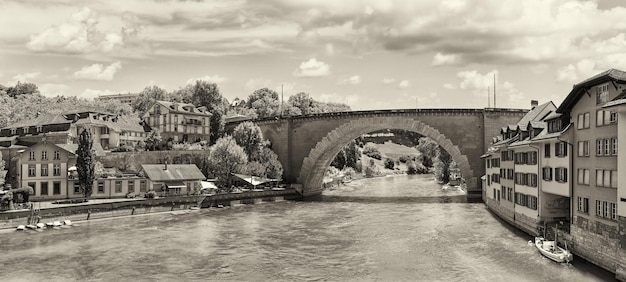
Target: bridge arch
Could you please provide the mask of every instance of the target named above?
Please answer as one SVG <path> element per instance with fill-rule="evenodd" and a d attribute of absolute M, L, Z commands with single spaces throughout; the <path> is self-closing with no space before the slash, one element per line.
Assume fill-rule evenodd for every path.
<path fill-rule="evenodd" d="M 415 132 L 432 139 L 450 154 L 452 158 L 457 164 L 463 176 L 466 180 L 468 190 L 474 190 L 477 183 L 477 177 L 471 167 L 467 156 L 462 153 L 459 147 L 438 130 L 420 121 L 410 118 L 398 116 L 390 116 L 388 117 L 372 117 L 353 120 L 338 127 L 331 131 L 320 141 L 314 147 L 303 161 L 298 179 L 298 183 L 302 184 L 302 194 L 306 195 L 320 190 L 323 182 L 324 173 L 338 152 L 347 144 L 351 141 L 364 134 L 383 129 L 401 129 Z"/>

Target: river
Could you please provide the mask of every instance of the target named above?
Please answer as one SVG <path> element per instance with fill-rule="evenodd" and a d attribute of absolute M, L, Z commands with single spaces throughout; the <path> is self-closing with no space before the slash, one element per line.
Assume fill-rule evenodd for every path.
<path fill-rule="evenodd" d="M 615 276 L 580 259 L 569 265 L 554 263 L 541 256 L 528 242 L 530 236 L 516 230 L 495 217 L 481 204 L 471 204 L 463 202 L 463 192 L 455 189 L 444 190 L 428 176 L 398 176 L 355 181 L 325 192 L 321 200 L 314 202 L 280 202 L 238 206 L 230 208 L 171 213 L 79 222 L 71 227 L 40 231 L 6 231 L 0 234 L 0 281 L 523 281 L 610 281 Z"/>

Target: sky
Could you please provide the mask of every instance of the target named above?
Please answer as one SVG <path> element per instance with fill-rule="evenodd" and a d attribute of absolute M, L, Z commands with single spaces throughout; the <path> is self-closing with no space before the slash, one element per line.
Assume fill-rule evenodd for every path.
<path fill-rule="evenodd" d="M 483 108 L 495 106 L 503 108 L 529 108 L 531 99 L 543 103 L 552 101 L 558 106 L 576 83 L 610 68 L 626 70 L 626 4 L 619 0 L 576 1 L 566 0 L 252 0 L 2 0 L 0 4 L 0 84 L 10 86 L 19 81 L 36 83 L 44 96 L 76 96 L 90 99 L 104 94 L 137 93 L 152 84 L 171 91 L 200 79 L 217 83 L 223 96 L 231 101 L 236 98 L 246 99 L 254 90 L 265 87 L 276 90 L 285 99 L 299 92 L 305 92 L 318 101 L 347 103 L 355 110 L 424 108 Z"/>

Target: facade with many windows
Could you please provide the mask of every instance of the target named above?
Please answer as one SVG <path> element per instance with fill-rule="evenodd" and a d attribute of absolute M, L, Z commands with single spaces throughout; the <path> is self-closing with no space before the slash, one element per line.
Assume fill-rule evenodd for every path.
<path fill-rule="evenodd" d="M 143 116 L 143 122 L 152 129 L 159 129 L 164 140 L 170 139 L 175 142 L 196 142 L 208 140 L 210 132 L 210 119 L 212 115 L 205 107 L 196 107 L 192 104 L 161 101 L 156 101 Z"/>

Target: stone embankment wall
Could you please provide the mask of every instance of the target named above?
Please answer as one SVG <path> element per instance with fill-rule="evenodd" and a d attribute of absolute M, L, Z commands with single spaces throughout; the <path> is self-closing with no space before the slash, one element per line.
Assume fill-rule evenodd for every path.
<path fill-rule="evenodd" d="M 483 198 L 488 209 L 505 221 L 519 229 L 533 236 L 538 236 L 538 229 L 537 231 L 535 220 L 526 216 L 514 212 L 501 206 L 497 201 L 485 197 Z"/>

